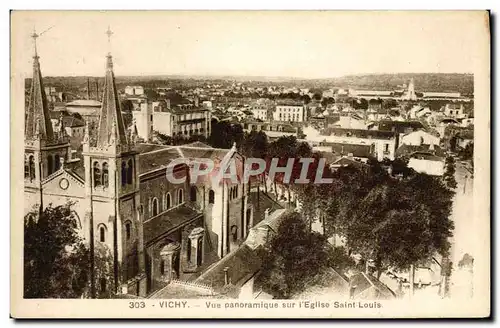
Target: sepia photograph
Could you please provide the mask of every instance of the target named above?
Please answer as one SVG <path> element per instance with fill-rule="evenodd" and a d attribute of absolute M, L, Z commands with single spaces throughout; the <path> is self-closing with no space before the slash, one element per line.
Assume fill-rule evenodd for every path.
<path fill-rule="evenodd" d="M 11 39 L 11 315 L 16 318 L 277 318 L 455 318 L 486 318 L 490 314 L 490 12 L 486 11 L 14 11 L 10 11 Z"/>

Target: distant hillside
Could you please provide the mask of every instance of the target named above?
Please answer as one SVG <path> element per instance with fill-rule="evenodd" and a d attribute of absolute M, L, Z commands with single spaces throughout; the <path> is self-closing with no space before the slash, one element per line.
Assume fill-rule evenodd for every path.
<path fill-rule="evenodd" d="M 408 84 L 411 78 L 414 79 L 416 91 L 423 92 L 423 91 L 432 92 L 459 92 L 463 94 L 473 94 L 474 90 L 473 74 L 423 73 L 404 73 L 400 74 L 377 74 L 355 75 L 350 75 L 337 78 L 328 79 L 314 80 L 317 84 L 328 84 L 337 87 L 349 87 L 365 89 L 380 90 L 392 90 L 403 84 Z"/>
<path fill-rule="evenodd" d="M 376 74 L 350 75 L 336 78 L 318 79 L 306 79 L 282 77 L 230 76 L 184 76 L 180 75 L 116 76 L 117 88 L 123 88 L 127 85 L 139 84 L 147 88 L 166 86 L 181 89 L 188 87 L 199 86 L 209 83 L 225 83 L 235 81 L 242 82 L 249 86 L 263 86 L 274 85 L 293 86 L 303 88 L 326 89 L 334 87 L 380 90 L 392 90 L 397 89 L 403 84 L 408 84 L 411 78 L 414 79 L 416 91 L 421 92 L 425 91 L 432 92 L 459 92 L 464 95 L 472 95 L 474 90 L 472 74 L 424 73 L 403 73 L 399 74 Z M 60 86 L 64 91 L 76 92 L 86 88 L 87 82 L 87 77 L 80 76 L 76 77 L 44 77 L 45 85 Z M 91 89 L 95 88 L 96 77 L 90 77 Z M 99 76 L 99 83 L 102 87 L 104 78 Z M 28 87 L 30 79 L 26 80 Z"/>

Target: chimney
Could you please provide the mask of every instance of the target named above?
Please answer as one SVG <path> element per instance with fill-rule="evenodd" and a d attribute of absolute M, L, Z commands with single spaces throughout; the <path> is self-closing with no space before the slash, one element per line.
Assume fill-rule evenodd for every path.
<path fill-rule="evenodd" d="M 91 99 L 90 98 L 90 78 L 87 78 L 87 100 Z"/>
<path fill-rule="evenodd" d="M 230 281 L 229 283 L 229 272 L 228 274 L 229 267 L 225 267 L 224 270 L 224 279 L 225 285 L 229 285 Z"/>
<path fill-rule="evenodd" d="M 167 109 L 171 109 L 171 103 L 170 99 L 166 99 L 166 105 Z"/>

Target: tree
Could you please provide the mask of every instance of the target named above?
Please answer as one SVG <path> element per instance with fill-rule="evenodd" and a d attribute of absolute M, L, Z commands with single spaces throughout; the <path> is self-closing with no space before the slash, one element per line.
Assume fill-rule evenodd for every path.
<path fill-rule="evenodd" d="M 37 211 L 30 212 L 24 219 L 24 298 L 77 298 L 90 296 L 90 250 L 78 234 L 79 225 L 78 220 L 71 208 L 72 202 L 68 204 L 54 207 L 50 205 L 38 215 Z M 96 247 L 95 258 L 95 284 L 102 279 L 111 280 L 112 264 L 109 250 L 102 245 Z M 112 289 L 104 293 L 99 293 L 98 297 L 109 297 Z"/>
<path fill-rule="evenodd" d="M 332 266 L 335 258 L 340 265 L 339 254 L 333 254 L 332 248 L 328 243 L 325 237 L 317 233 L 310 233 L 304 220 L 298 213 L 291 213 L 286 215 L 279 227 L 276 235 L 272 238 L 268 247 L 263 257 L 263 263 L 259 279 L 262 287 L 273 295 L 280 299 L 289 299 L 295 294 L 303 291 L 307 285 L 311 283 L 316 275 L 325 269 Z"/>
<path fill-rule="evenodd" d="M 317 101 L 320 101 L 322 97 L 323 96 L 319 93 L 314 93 L 313 95 L 313 99 Z"/>
<path fill-rule="evenodd" d="M 240 124 L 232 124 L 226 121 L 219 122 L 213 122 L 211 134 L 207 141 L 212 147 L 228 149 L 232 147 L 233 143 L 236 142 L 239 146 L 243 140 L 244 134 L 243 129 Z"/>
<path fill-rule="evenodd" d="M 445 163 L 445 170 L 443 176 L 443 180 L 447 187 L 451 189 L 455 189 L 457 187 L 457 183 L 455 177 L 455 171 L 456 173 L 455 165 L 455 161 L 453 157 L 450 156 L 446 158 Z"/>

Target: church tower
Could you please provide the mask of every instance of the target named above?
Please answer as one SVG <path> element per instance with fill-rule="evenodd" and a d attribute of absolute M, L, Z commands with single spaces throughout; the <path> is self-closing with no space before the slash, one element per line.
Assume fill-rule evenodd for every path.
<path fill-rule="evenodd" d="M 87 228 L 86 235 L 89 239 L 92 250 L 105 249 L 113 259 L 113 281 L 107 281 L 100 277 L 95 277 L 97 293 L 103 293 L 111 289 L 118 290 L 121 283 L 125 282 L 138 273 L 140 256 L 137 256 L 142 242 L 142 224 L 137 210 L 139 206 L 139 191 L 138 160 L 130 133 L 125 127 L 121 112 L 117 89 L 115 83 L 112 57 L 109 52 L 106 58 L 106 68 L 102 103 L 97 127 L 91 130 L 87 123 L 83 145 L 83 153 L 85 172 L 85 195 L 88 210 L 85 219 Z M 108 39 L 112 32 L 108 29 Z"/>
<path fill-rule="evenodd" d="M 62 168 L 71 155 L 70 148 L 69 139 L 64 128 L 58 132 L 54 132 L 51 120 L 41 72 L 39 58 L 36 45 L 36 40 L 39 36 L 35 31 L 31 36 L 34 41 L 33 72 L 28 102 L 25 112 L 25 126 L 24 141 L 25 149 L 24 156 L 25 203 L 28 207 L 34 204 L 38 204 L 40 210 L 43 210 L 42 183 L 48 177 Z M 26 213 L 33 208 L 25 208 Z"/>

